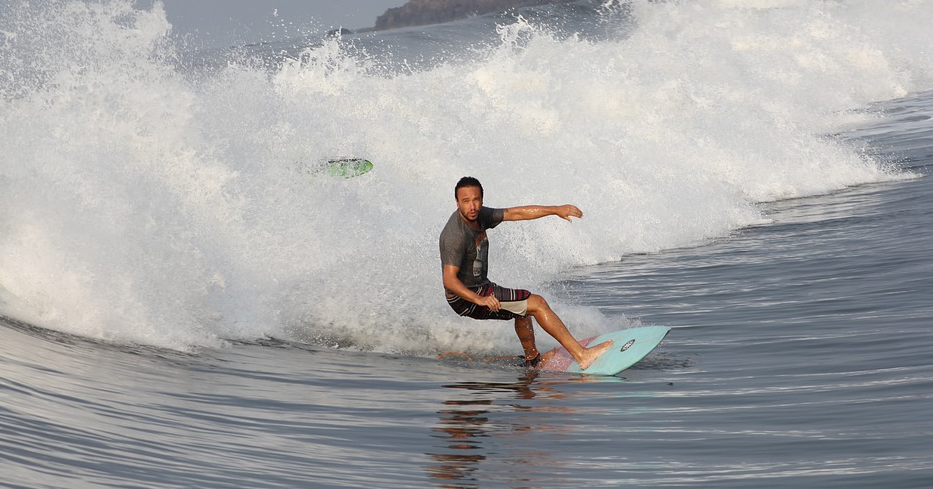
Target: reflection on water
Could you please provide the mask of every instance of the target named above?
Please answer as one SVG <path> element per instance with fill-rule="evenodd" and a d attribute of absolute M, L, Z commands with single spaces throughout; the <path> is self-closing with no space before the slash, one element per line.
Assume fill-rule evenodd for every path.
<path fill-rule="evenodd" d="M 443 402 L 443 407 L 437 411 L 440 420 L 431 428 L 432 436 L 443 442 L 434 447 L 434 451 L 427 454 L 436 463 L 427 468 L 430 477 L 440 481 L 438 488 L 473 488 L 489 482 L 489 477 L 479 475 L 484 463 L 510 466 L 511 483 L 520 484 L 536 479 L 522 476 L 525 472 L 545 464 L 558 472 L 561 461 L 553 458 L 553 453 L 537 447 L 533 435 L 537 432 L 559 433 L 567 429 L 559 424 L 549 422 L 551 416 L 539 416 L 540 413 L 575 414 L 575 409 L 554 405 L 548 401 L 566 399 L 567 393 L 548 386 L 547 382 L 536 382 L 539 372 L 527 371 L 513 383 L 492 383 L 470 382 L 447 385 L 443 387 L 456 391 L 456 396 Z"/>
<path fill-rule="evenodd" d="M 483 438 L 487 437 L 488 411 L 482 407 L 492 405 L 491 400 L 451 400 L 444 402 L 445 408 L 439 411 L 440 419 L 439 424 L 432 429 L 433 436 L 447 442 L 443 453 L 428 453 L 438 464 L 428 469 L 430 474 L 435 479 L 455 481 L 459 484 L 442 484 L 441 487 L 461 487 L 472 486 L 480 481 L 472 474 L 487 457 L 480 451 Z"/>

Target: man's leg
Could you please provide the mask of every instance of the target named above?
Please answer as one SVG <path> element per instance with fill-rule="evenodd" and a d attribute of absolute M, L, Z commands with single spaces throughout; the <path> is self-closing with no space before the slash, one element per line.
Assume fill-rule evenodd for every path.
<path fill-rule="evenodd" d="M 526 361 L 533 361 L 539 354 L 536 346 L 532 318 L 526 316 L 524 317 L 517 317 L 515 320 L 515 331 L 522 345 L 524 352 Z"/>
<path fill-rule="evenodd" d="M 533 317 L 544 330 L 558 341 L 573 357 L 584 371 L 597 357 L 609 349 L 612 345 L 612 341 L 610 340 L 585 349 L 572 335 L 558 316 L 553 312 L 544 298 L 533 293 L 528 300 L 528 309 L 527 314 Z M 518 321 L 516 321 L 516 331 L 518 331 Z M 523 347 L 526 345 L 523 340 Z"/>

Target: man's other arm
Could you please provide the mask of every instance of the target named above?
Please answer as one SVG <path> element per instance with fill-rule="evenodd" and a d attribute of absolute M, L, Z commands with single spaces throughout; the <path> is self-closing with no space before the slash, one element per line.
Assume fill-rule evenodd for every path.
<path fill-rule="evenodd" d="M 499 311 L 500 307 L 500 302 L 493 295 L 485 296 L 481 296 L 477 294 L 464 285 L 457 275 L 460 268 L 453 265 L 443 264 L 443 284 L 446 289 L 466 300 L 481 306 L 485 306 L 494 311 Z"/>
<path fill-rule="evenodd" d="M 516 221 L 531 220 L 553 215 L 558 216 L 568 221 L 571 221 L 571 217 L 582 218 L 584 213 L 576 206 L 569 204 L 559 206 L 548 206 L 534 205 L 514 207 L 504 209 L 503 216 L 503 221 Z"/>

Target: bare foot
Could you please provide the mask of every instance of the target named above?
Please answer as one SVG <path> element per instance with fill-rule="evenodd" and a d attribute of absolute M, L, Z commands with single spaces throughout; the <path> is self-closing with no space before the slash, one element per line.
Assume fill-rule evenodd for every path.
<path fill-rule="evenodd" d="M 610 349 L 613 343 L 613 340 L 608 340 L 593 347 L 585 348 L 581 354 L 582 359 L 578 359 L 578 363 L 582 371 L 585 370 L 601 355 Z"/>

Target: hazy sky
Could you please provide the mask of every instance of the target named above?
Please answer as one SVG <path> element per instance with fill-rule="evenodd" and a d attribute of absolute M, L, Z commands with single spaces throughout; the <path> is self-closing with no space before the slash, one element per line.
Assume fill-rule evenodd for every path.
<path fill-rule="evenodd" d="M 173 26 L 173 32 L 181 34 L 193 34 L 203 42 L 217 46 L 242 42 L 271 41 L 329 30 L 336 27 L 357 28 L 372 27 L 377 17 L 390 8 L 404 5 L 408 0 L 162 0 L 168 20 Z M 151 5 L 155 0 L 139 0 L 136 5 L 144 8 Z"/>

